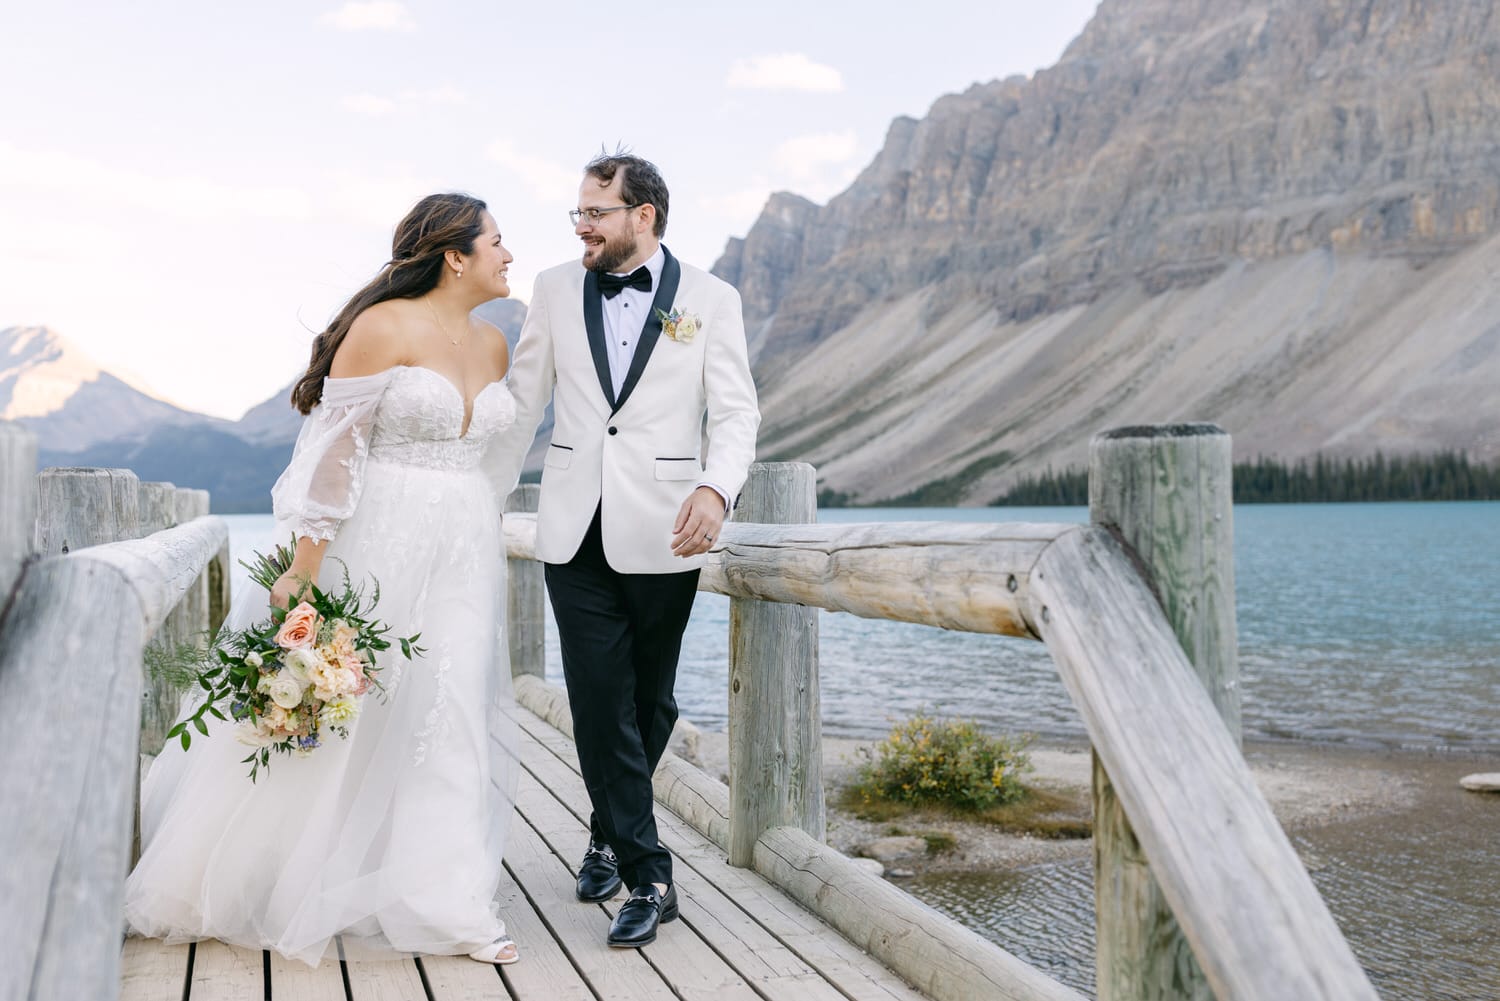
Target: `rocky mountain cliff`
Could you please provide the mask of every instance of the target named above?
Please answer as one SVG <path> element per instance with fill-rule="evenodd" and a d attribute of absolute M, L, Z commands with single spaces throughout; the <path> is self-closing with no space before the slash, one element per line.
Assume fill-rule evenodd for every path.
<path fill-rule="evenodd" d="M 1103 427 L 1143 421 L 1216 420 L 1233 433 L 1240 456 L 1460 449 L 1481 460 L 1500 458 L 1500 263 L 1500 15 L 1487 0 L 1416 4 L 1400 0 L 1275 0 L 1229 4 L 1199 0 L 1107 0 L 1054 68 L 941 98 L 923 120 L 896 119 L 881 151 L 848 190 L 821 207 L 791 194 L 776 195 L 743 240 L 732 240 L 714 270 L 741 289 L 764 412 L 761 455 L 814 461 L 824 486 L 863 501 L 890 499 L 938 482 L 955 501 L 985 503 L 1020 475 L 1085 462 L 1088 436 Z"/>

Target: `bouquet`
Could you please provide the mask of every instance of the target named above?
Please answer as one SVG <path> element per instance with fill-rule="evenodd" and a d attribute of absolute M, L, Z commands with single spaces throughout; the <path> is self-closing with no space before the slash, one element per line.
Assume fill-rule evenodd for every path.
<path fill-rule="evenodd" d="M 253 750 L 245 759 L 253 782 L 261 769 L 269 770 L 271 752 L 308 756 L 332 733 L 347 739 L 349 724 L 359 715 L 361 699 L 372 691 L 384 699 L 375 658 L 394 644 L 386 636 L 390 628 L 371 617 L 380 595 L 377 581 L 370 596 L 351 584 L 346 567 L 340 588 L 334 593 L 309 584 L 291 609 L 272 607 L 270 618 L 247 629 L 218 634 L 207 653 L 208 661 L 190 673 L 206 694 L 202 705 L 168 731 L 167 738 L 178 737 L 185 751 L 191 745 L 191 729 L 207 735 L 206 715 L 235 723 L 235 737 Z M 254 582 L 269 590 L 291 565 L 292 548 L 278 545 L 269 557 L 256 552 L 252 562 L 242 562 Z M 394 640 L 408 659 L 424 654 L 416 635 Z"/>

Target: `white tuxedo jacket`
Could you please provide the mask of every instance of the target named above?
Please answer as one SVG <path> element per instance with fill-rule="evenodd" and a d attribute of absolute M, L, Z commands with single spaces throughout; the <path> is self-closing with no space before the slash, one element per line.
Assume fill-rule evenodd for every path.
<path fill-rule="evenodd" d="M 566 563 L 576 554 L 597 507 L 601 512 L 603 548 L 610 567 L 621 573 L 677 573 L 702 565 L 702 557 L 683 559 L 671 554 L 672 527 L 680 506 L 701 482 L 710 482 L 737 498 L 754 457 L 759 411 L 748 359 L 739 294 L 732 286 L 699 269 L 681 264 L 664 248 L 665 260 L 653 304 L 617 401 L 613 397 L 597 279 L 578 262 L 559 266 L 539 274 L 507 379 L 517 404 L 517 422 L 493 442 L 495 479 L 505 490 L 512 488 L 549 399 L 553 400 L 555 425 L 544 462 L 535 553 L 543 563 Z M 675 310 L 697 317 L 701 326 L 689 340 L 663 335 L 660 313 Z M 703 447 L 704 413 L 707 417 L 707 447 Z"/>

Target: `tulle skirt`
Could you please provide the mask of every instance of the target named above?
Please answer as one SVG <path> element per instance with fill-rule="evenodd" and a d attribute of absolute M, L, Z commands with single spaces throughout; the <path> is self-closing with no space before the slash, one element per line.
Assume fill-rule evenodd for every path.
<path fill-rule="evenodd" d="M 141 794 L 142 857 L 126 883 L 126 918 L 133 932 L 173 942 L 212 938 L 313 963 L 336 952 L 346 958 L 386 958 L 407 953 L 460 954 L 494 942 L 505 930 L 494 902 L 518 773 L 511 685 L 505 636 L 505 560 L 498 502 L 482 474 L 377 462 L 370 460 L 359 506 L 328 547 L 319 585 L 335 588 L 345 565 L 353 583 L 378 581 L 381 600 L 373 613 L 399 637 L 420 633 L 425 656 L 408 662 L 394 646 L 379 659 L 386 700 L 370 694 L 345 741 L 333 736 L 306 758 L 273 754 L 270 770 L 252 784 L 243 760 L 251 750 L 235 740 L 230 724 L 216 723 L 185 752 L 171 740 L 148 771 Z M 266 595 L 251 584 L 235 598 L 227 626 L 240 629 L 268 615 Z"/>

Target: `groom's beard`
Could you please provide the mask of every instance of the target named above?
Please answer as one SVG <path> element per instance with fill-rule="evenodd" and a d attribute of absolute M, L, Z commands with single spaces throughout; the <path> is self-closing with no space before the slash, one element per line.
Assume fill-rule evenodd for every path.
<path fill-rule="evenodd" d="M 633 233 L 619 242 L 618 242 L 607 241 L 600 245 L 596 254 L 592 261 L 586 264 L 587 269 L 597 274 L 618 272 L 620 268 L 638 252 L 638 242 Z"/>

